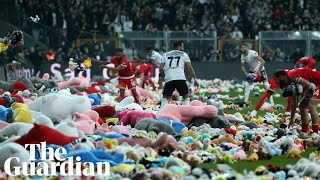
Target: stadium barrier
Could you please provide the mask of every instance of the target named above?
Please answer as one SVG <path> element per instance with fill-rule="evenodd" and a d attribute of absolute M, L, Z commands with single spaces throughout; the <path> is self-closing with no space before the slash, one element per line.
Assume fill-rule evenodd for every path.
<path fill-rule="evenodd" d="M 241 71 L 240 61 L 237 63 L 225 62 L 221 63 L 201 62 L 192 62 L 198 78 L 211 80 L 217 78 L 225 80 L 230 80 L 236 78 L 241 80 L 245 78 Z M 68 67 L 68 62 L 51 62 L 47 61 L 41 65 L 39 74 L 36 75 L 41 76 L 46 72 L 53 76 L 56 73 L 61 73 L 64 77 L 70 78 L 76 76 L 81 75 L 90 79 L 96 76 L 102 77 L 106 79 L 110 79 L 114 78 L 108 70 L 106 69 L 103 70 L 99 69 L 97 64 L 93 64 L 91 68 L 85 72 L 78 74 L 72 73 Z M 6 69 L 6 78 L 1 78 L 8 81 L 14 80 L 20 77 L 31 77 L 34 73 L 33 66 L 29 65 L 13 72 Z M 292 69 L 294 65 L 291 63 L 286 62 L 282 63 L 271 62 L 267 62 L 265 66 L 267 73 L 270 76 L 277 69 L 285 68 Z M 157 79 L 159 70 L 155 68 L 155 79 Z M 1 71 L 0 72 L 1 76 L 0 77 L 4 77 L 3 72 L 3 67 L 0 66 Z M 187 76 L 189 79 L 191 78 L 188 72 L 186 71 Z"/>

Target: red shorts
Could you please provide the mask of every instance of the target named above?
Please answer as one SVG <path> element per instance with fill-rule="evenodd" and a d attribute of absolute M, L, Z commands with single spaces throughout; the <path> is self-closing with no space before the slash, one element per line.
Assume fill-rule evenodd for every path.
<path fill-rule="evenodd" d="M 127 79 L 119 79 L 119 88 L 122 89 L 127 89 L 125 88 L 131 89 L 135 89 L 136 87 L 136 79 L 134 76 L 133 78 Z"/>
<path fill-rule="evenodd" d="M 316 100 L 320 100 L 320 86 L 319 84 L 315 90 L 314 90 L 313 94 L 312 99 Z"/>

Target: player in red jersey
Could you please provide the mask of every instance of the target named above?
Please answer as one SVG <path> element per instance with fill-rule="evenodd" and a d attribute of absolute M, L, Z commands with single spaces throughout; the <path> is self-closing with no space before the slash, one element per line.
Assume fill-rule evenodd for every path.
<path fill-rule="evenodd" d="M 142 88 L 145 88 L 146 85 L 150 85 L 152 86 L 154 91 L 156 91 L 156 87 L 152 79 L 154 73 L 154 69 L 152 65 L 153 64 L 147 63 L 149 64 L 145 63 L 143 64 L 145 64 L 145 68 L 143 72 L 143 79 Z"/>
<path fill-rule="evenodd" d="M 307 134 L 309 130 L 308 121 L 309 117 L 308 114 L 308 110 L 310 111 L 312 122 L 312 129 L 314 133 L 318 133 L 319 127 L 319 118 L 318 113 L 316 109 L 319 103 L 320 97 L 320 92 L 319 94 L 320 86 L 320 72 L 312 69 L 306 68 L 308 69 L 299 68 L 299 69 L 288 70 L 288 71 L 284 70 L 280 70 L 273 74 L 275 80 L 279 86 L 288 86 L 284 92 L 283 96 L 292 96 L 291 113 L 291 119 L 289 125 L 290 127 L 293 123 L 297 105 L 298 97 L 301 93 L 303 97 L 299 105 L 300 112 L 301 116 L 302 125 L 302 138 L 306 138 Z"/>
<path fill-rule="evenodd" d="M 302 65 L 304 69 L 305 68 L 316 69 L 316 60 L 314 58 L 310 57 L 303 57 L 301 58 L 297 61 L 298 66 L 299 65 Z"/>
<path fill-rule="evenodd" d="M 251 117 L 255 117 L 256 116 L 258 111 L 267 99 L 268 99 L 275 93 L 278 88 L 282 89 L 282 90 L 286 88 L 286 86 L 282 86 L 280 87 L 275 80 L 273 76 L 272 76 L 269 81 L 270 87 L 267 91 L 267 92 L 260 100 L 253 111 L 250 114 Z M 288 97 L 287 105 L 286 110 L 286 114 L 289 113 L 290 115 L 291 107 L 291 97 Z"/>
<path fill-rule="evenodd" d="M 106 68 L 110 70 L 117 71 L 118 71 L 119 79 L 120 96 L 120 100 L 124 99 L 125 97 L 125 89 L 127 88 L 131 90 L 136 103 L 140 104 L 140 100 L 138 95 L 136 91 L 136 80 L 134 71 L 132 65 L 127 58 L 123 53 L 123 49 L 118 47 L 115 51 L 115 56 L 112 57 L 109 62 L 105 62 L 94 60 L 95 61 L 101 63 L 100 68 Z M 108 64 L 111 63 L 115 65 L 115 67 L 109 67 L 105 65 Z"/>

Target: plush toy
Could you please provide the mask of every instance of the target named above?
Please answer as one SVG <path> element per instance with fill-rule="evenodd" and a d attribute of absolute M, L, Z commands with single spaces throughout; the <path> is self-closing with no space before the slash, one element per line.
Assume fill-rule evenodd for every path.
<path fill-rule="evenodd" d="M 123 134 L 130 135 L 133 133 L 127 126 L 119 125 L 115 125 L 101 124 L 103 125 L 99 126 L 97 130 L 96 131 L 96 132 L 113 133 L 119 133 Z"/>
<path fill-rule="evenodd" d="M 139 87 L 138 85 L 136 88 L 136 90 L 137 92 L 140 97 L 144 97 L 149 98 L 153 100 L 157 100 L 161 99 L 159 97 L 159 95 L 155 94 L 157 93 L 151 92 L 150 92 L 144 89 Z M 132 92 L 130 90 L 126 90 L 126 96 L 132 96 Z"/>
<path fill-rule="evenodd" d="M 115 106 L 116 111 L 119 112 L 123 110 L 143 110 L 143 108 L 138 104 L 133 102 L 135 102 L 135 101 L 133 97 L 131 96 L 129 96 L 125 98 L 119 103 Z"/>
<path fill-rule="evenodd" d="M 48 144 L 53 144 L 63 146 L 72 142 L 78 138 L 79 137 L 75 137 L 67 136 L 54 129 L 44 125 L 38 124 L 34 124 L 34 126 L 28 133 L 16 140 L 14 141 L 17 143 L 23 146 L 26 144 L 40 144 L 40 142 L 44 142 L 44 141 Z"/>
<path fill-rule="evenodd" d="M 22 165 L 22 163 L 28 162 L 30 158 L 29 156 L 29 152 L 22 146 L 16 143 L 11 142 L 0 146 L 0 150 L 1 154 L 0 159 L 0 170 L 4 171 L 4 165 L 6 160 L 12 157 L 20 158 L 19 159 L 19 161 L 12 160 L 10 163 L 9 168 L 10 166 L 12 171 L 14 167 L 15 168 L 23 166 Z"/>
<path fill-rule="evenodd" d="M 167 149 L 173 151 L 177 148 L 177 142 L 171 135 L 171 137 L 165 133 L 161 133 L 158 135 L 158 139 L 154 140 L 150 139 L 151 138 L 141 137 L 137 138 L 133 137 L 129 138 L 121 138 L 117 139 L 120 145 L 121 144 L 125 142 L 132 146 L 139 145 L 143 147 L 150 147 L 158 149 Z"/>
<path fill-rule="evenodd" d="M 182 156 L 182 159 L 186 162 L 192 167 L 196 167 L 197 166 L 201 163 L 202 163 L 202 161 L 200 157 L 196 155 L 191 155 L 186 152 L 184 152 Z"/>
<path fill-rule="evenodd" d="M 87 111 L 91 109 L 91 104 L 89 98 L 81 96 L 68 96 L 55 93 L 56 94 L 50 93 L 41 98 L 38 98 L 38 99 L 27 104 L 30 108 L 32 110 L 40 112 L 45 115 L 49 116 L 53 116 L 63 120 L 72 120 L 72 115 L 76 112 L 82 113 Z"/>
<path fill-rule="evenodd" d="M 246 160 L 247 159 L 247 155 L 246 155 L 245 151 L 240 149 L 240 150 L 237 151 L 234 155 L 234 159 L 235 161 Z"/>
<path fill-rule="evenodd" d="M 88 95 L 89 100 L 90 98 L 91 104 L 93 107 L 97 107 L 101 105 L 101 96 L 100 95 L 96 93 L 93 93 L 91 94 Z"/>
<path fill-rule="evenodd" d="M 12 104 L 12 108 L 14 112 L 14 116 L 13 118 L 14 122 L 22 122 L 31 123 L 33 120 L 32 114 L 28 106 L 24 104 L 15 102 L 15 103 Z"/>
<path fill-rule="evenodd" d="M 99 114 L 100 120 L 99 118 L 99 123 L 101 124 L 105 123 L 106 118 L 113 117 L 116 113 L 115 108 L 111 106 L 101 106 L 99 107 L 94 108 L 91 110 L 93 110 Z"/>
<path fill-rule="evenodd" d="M 118 116 L 120 123 L 123 123 L 123 125 L 132 125 L 130 126 L 135 127 L 136 125 L 141 119 L 146 118 L 156 118 L 156 116 L 155 114 L 144 111 L 138 110 L 132 110 L 130 111 L 122 111 Z"/>
<path fill-rule="evenodd" d="M 301 152 L 300 149 L 296 148 L 291 148 L 288 154 L 288 157 L 291 158 L 301 158 L 302 157 L 300 153 Z"/>
<path fill-rule="evenodd" d="M 199 137 L 199 135 L 197 133 L 196 127 L 191 127 L 189 131 L 187 127 L 183 129 L 182 130 L 182 135 L 185 137 L 189 137 L 189 136 L 195 139 L 198 139 Z"/>
<path fill-rule="evenodd" d="M 11 105 L 15 102 L 24 103 L 22 98 L 18 95 L 10 95 L 6 94 L 2 96 L 0 96 L 0 105 L 1 105 L 7 108 L 11 107 Z"/>
<path fill-rule="evenodd" d="M 218 145 L 222 143 L 223 142 L 227 142 L 232 143 L 238 145 L 239 143 L 234 140 L 230 135 L 225 135 L 225 136 L 215 139 L 211 141 L 211 144 L 215 144 Z"/>
<path fill-rule="evenodd" d="M 245 160 L 250 161 L 258 161 L 259 159 L 258 155 L 256 154 L 258 153 L 253 153 Z"/>
<path fill-rule="evenodd" d="M 89 87 L 89 81 L 84 77 L 75 77 L 73 78 L 72 78 L 66 81 L 62 82 L 58 82 L 58 87 L 61 89 L 63 89 L 67 87 L 67 86 L 71 86 L 75 87 L 79 89 L 83 89 Z"/>
<path fill-rule="evenodd" d="M 66 135 L 74 137 L 78 137 L 79 135 L 77 127 L 74 122 L 62 122 L 60 123 L 54 127 L 54 129 Z M 84 130 L 83 132 L 85 132 Z"/>
<path fill-rule="evenodd" d="M 176 121 L 169 120 L 161 118 L 156 118 L 157 121 L 163 122 L 171 125 L 177 134 L 181 134 L 182 133 L 182 129 L 186 127 L 183 123 Z"/>
<path fill-rule="evenodd" d="M 74 115 L 73 121 L 75 122 L 75 127 L 76 125 L 77 129 L 82 131 L 87 134 L 93 134 L 96 128 L 97 128 L 98 122 L 93 121 L 93 120 L 86 115 L 85 114 L 81 114 L 76 112 Z"/>
<path fill-rule="evenodd" d="M 152 132 L 152 131 L 158 134 L 161 132 L 162 132 L 166 133 L 170 135 L 174 135 L 175 134 L 175 130 L 168 124 L 158 121 L 155 120 L 151 118 L 143 118 L 136 124 L 134 128 L 140 130 L 144 130 L 148 132 Z"/>
<path fill-rule="evenodd" d="M 12 108 L 7 108 L 1 105 L 0 106 L 0 120 L 3 121 L 8 122 L 6 121 L 11 121 L 14 116 L 14 112 Z"/>
<path fill-rule="evenodd" d="M 192 104 L 197 104 L 191 102 L 189 106 L 177 106 L 179 105 L 168 104 L 161 108 L 159 112 L 156 114 L 158 119 L 159 118 L 163 118 L 176 121 L 179 121 L 186 125 L 188 125 L 194 117 L 212 118 L 216 116 L 218 112 L 217 108 L 213 106 L 207 105 L 194 105 Z"/>
<path fill-rule="evenodd" d="M 264 152 L 263 153 L 263 149 L 264 148 L 260 147 L 259 146 L 258 151 L 256 154 L 258 155 L 260 161 L 261 160 L 268 160 L 272 158 L 272 155 L 268 153 Z"/>
<path fill-rule="evenodd" d="M 197 127 L 202 125 L 206 123 L 207 124 L 208 124 L 213 128 L 229 128 L 231 125 L 229 121 L 225 116 L 217 115 L 217 116 L 210 118 L 197 117 L 193 118 L 189 124 L 188 123 L 188 127 L 195 126 Z"/>

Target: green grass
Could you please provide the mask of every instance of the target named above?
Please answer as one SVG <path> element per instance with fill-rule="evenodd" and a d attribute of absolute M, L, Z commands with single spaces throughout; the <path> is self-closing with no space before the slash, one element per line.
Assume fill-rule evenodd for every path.
<path fill-rule="evenodd" d="M 253 170 L 262 165 L 267 166 L 268 164 L 272 164 L 273 166 L 277 166 L 284 167 L 289 164 L 294 164 L 300 159 L 292 159 L 287 157 L 287 155 L 283 155 L 279 156 L 275 156 L 271 158 L 273 159 L 267 160 L 263 160 L 251 162 L 245 161 L 239 161 L 229 165 L 236 171 L 239 172 L 243 172 L 244 169 L 251 170 Z M 256 104 L 258 103 L 260 99 L 264 94 L 264 92 L 259 94 L 261 95 L 257 97 L 256 97 L 252 91 L 249 99 L 252 103 L 251 106 L 247 107 L 240 111 L 239 111 L 242 114 L 248 114 L 254 109 Z M 276 98 L 274 96 L 274 103 L 283 105 L 286 108 L 287 103 L 287 99 L 282 97 Z M 204 168 L 209 169 L 216 169 L 217 165 L 214 163 L 203 163 L 205 164 L 201 164 L 198 166 Z M 317 147 L 308 147 L 305 152 L 302 153 L 302 156 L 308 158 L 309 154 L 317 150 Z M 223 93 L 218 93 L 223 95 L 228 94 L 231 98 L 231 96 L 236 97 L 240 94 L 243 95 L 244 93 L 240 93 L 233 91 L 235 92 Z M 223 110 L 227 113 L 233 114 L 237 112 L 238 112 L 237 110 L 227 109 Z M 263 111 L 259 110 L 257 116 L 264 116 L 266 112 L 267 111 Z M 284 113 L 286 109 L 278 110 L 278 113 Z M 241 100 L 235 100 L 235 102 L 241 102 L 245 101 L 243 99 Z M 228 100 L 224 100 L 224 104 L 228 102 Z M 281 91 L 277 91 L 277 93 L 282 93 Z M 247 152 L 248 156 L 251 153 Z M 319 112 L 319 107 L 318 110 Z"/>

